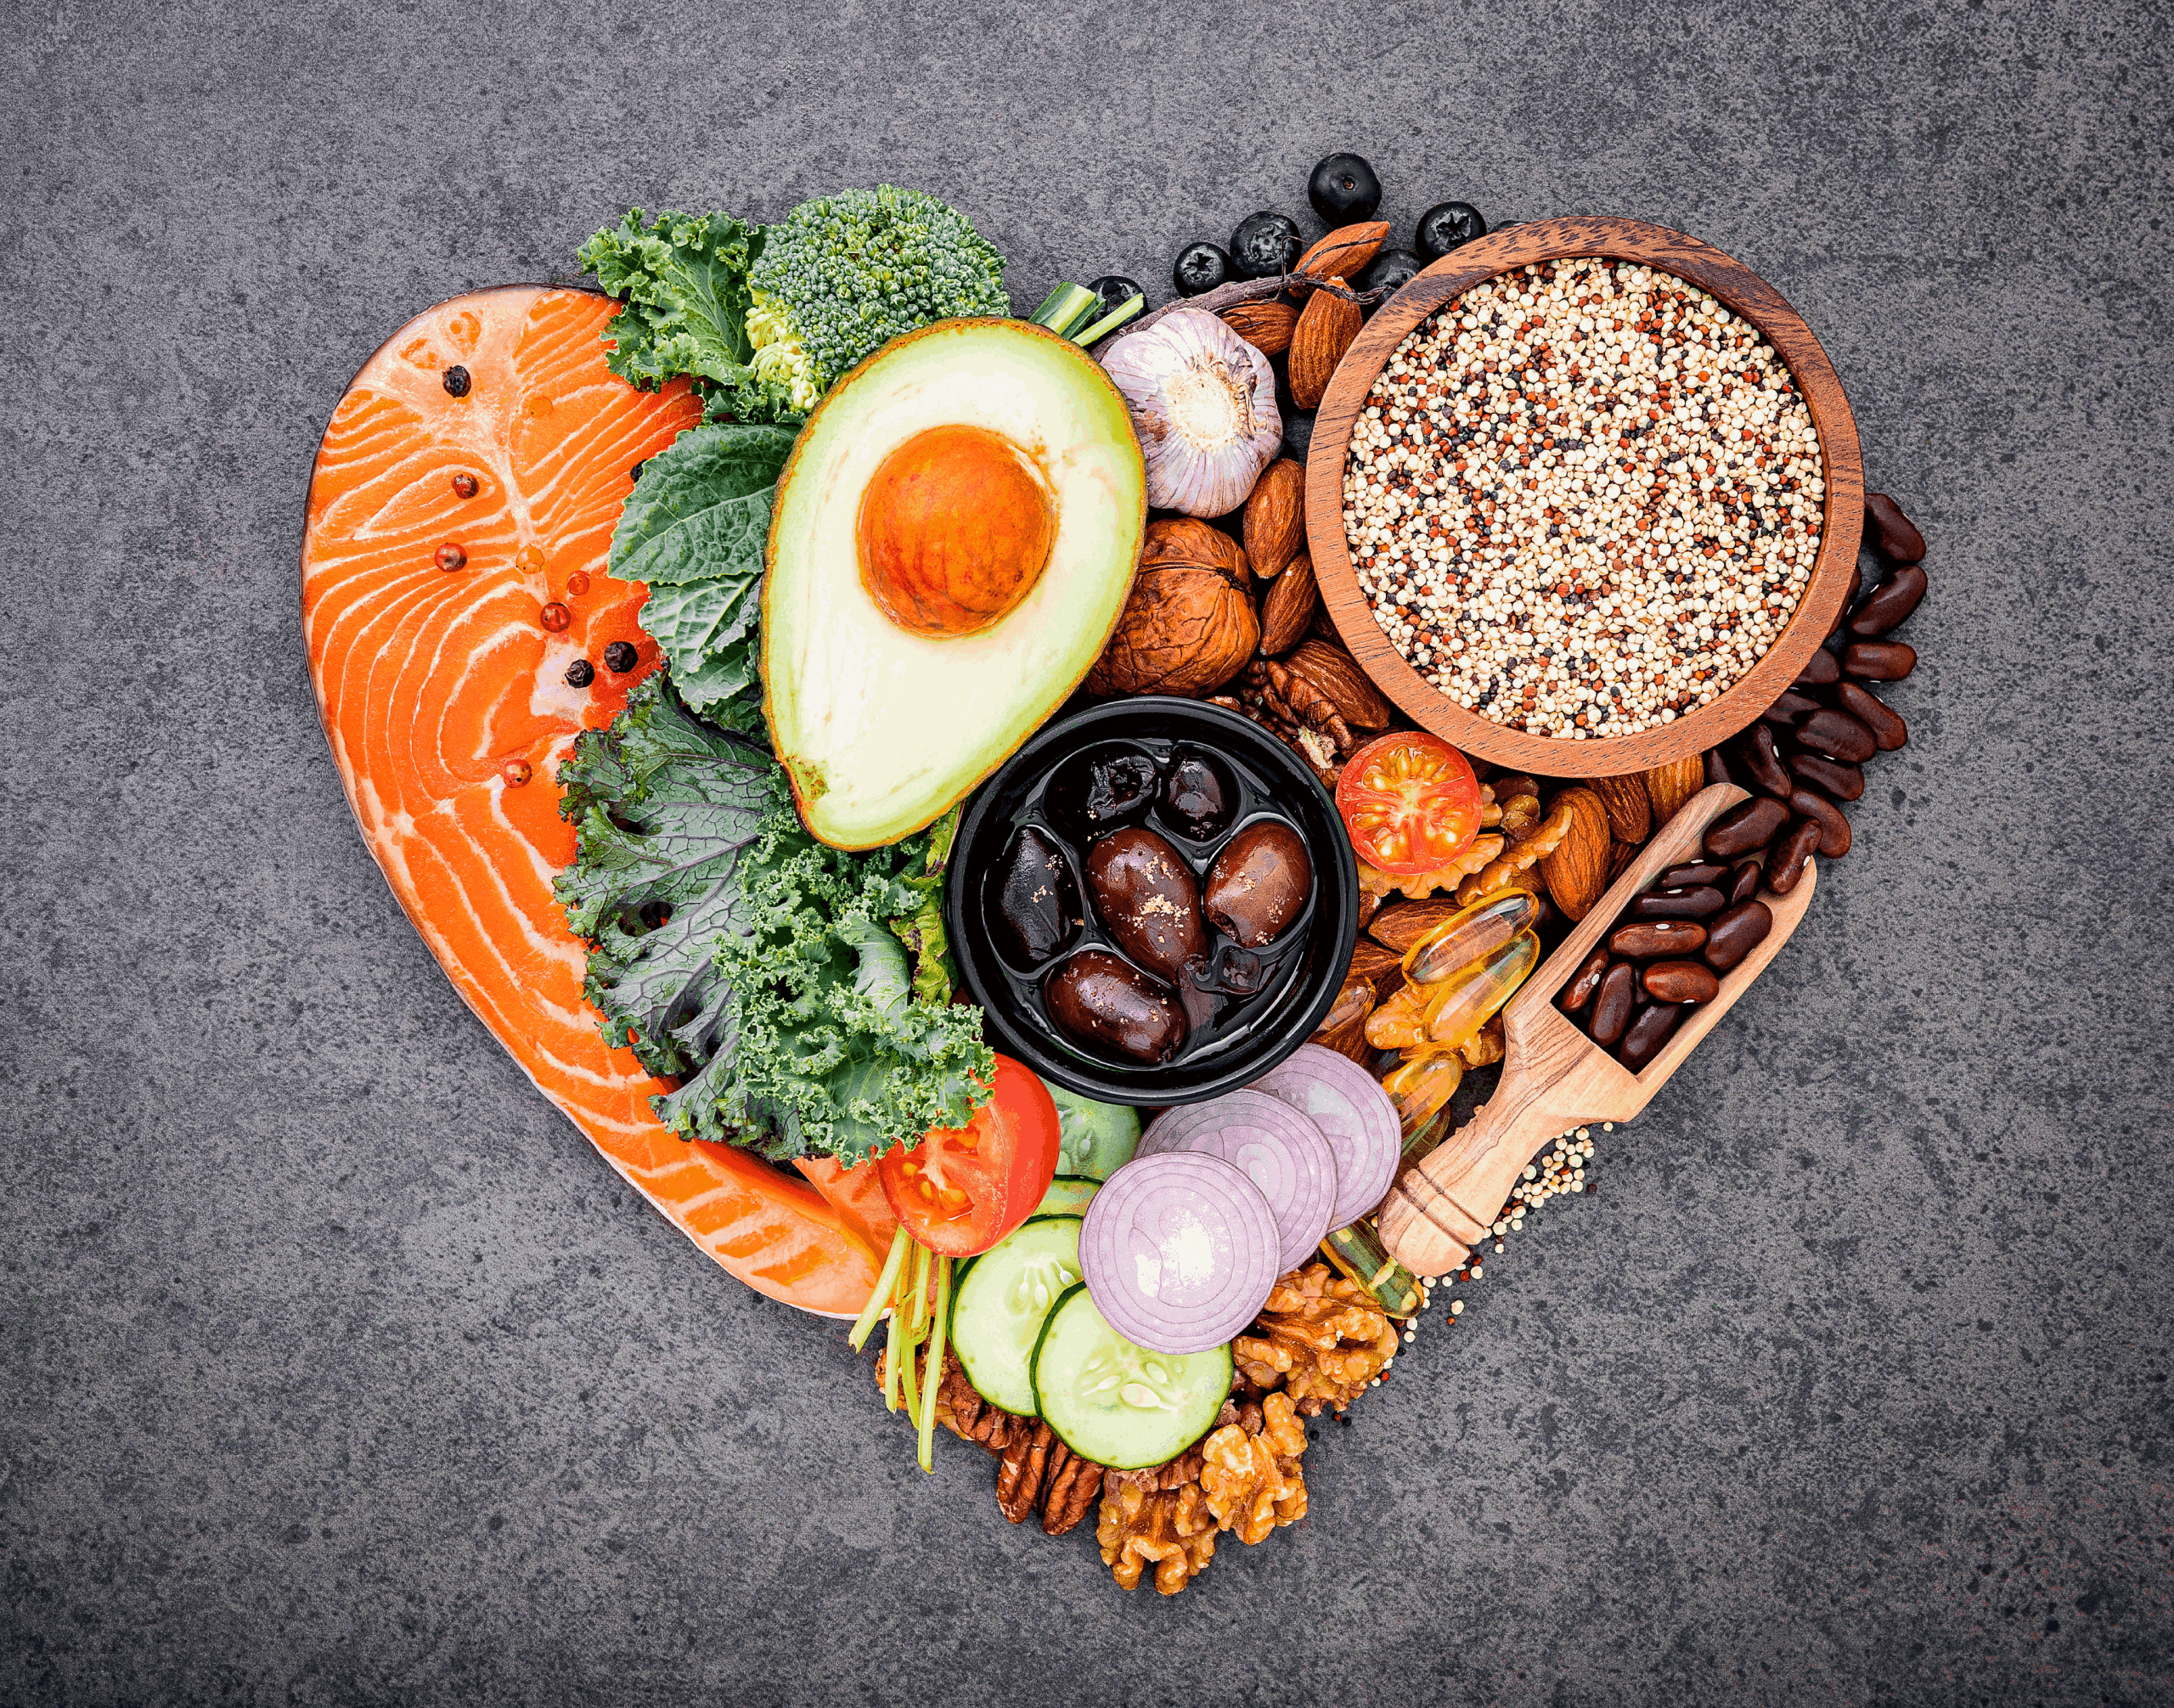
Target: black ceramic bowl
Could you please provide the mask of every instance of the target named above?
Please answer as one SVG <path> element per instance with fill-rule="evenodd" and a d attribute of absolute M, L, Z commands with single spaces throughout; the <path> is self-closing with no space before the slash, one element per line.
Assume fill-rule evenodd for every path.
<path fill-rule="evenodd" d="M 945 907 L 948 934 L 969 993 L 984 1009 L 991 1041 L 1049 1079 L 1086 1097 L 1156 1108 L 1202 1101 L 1249 1082 L 1281 1062 L 1317 1029 L 1338 993 L 1356 942 L 1360 893 L 1354 854 L 1327 792 L 1288 748 L 1240 715 L 1192 700 L 1148 696 L 1094 706 L 1047 725 L 978 791 L 967 807 L 949 865 Z M 1061 955 L 1032 970 L 1009 963 L 995 947 L 984 915 L 991 871 L 1020 825 L 1041 824 L 1043 789 L 1065 763 L 1090 748 L 1144 750 L 1159 761 L 1175 746 L 1203 749 L 1227 761 L 1237 781 L 1242 802 L 1228 830 L 1204 842 L 1189 841 L 1152 817 L 1149 820 L 1203 877 L 1216 852 L 1250 821 L 1280 816 L 1304 838 L 1315 877 L 1306 910 L 1278 942 L 1265 985 L 1162 1065 L 1131 1065 L 1077 1045 L 1048 1020 L 1039 987 L 1050 970 L 1083 947 L 1118 952 L 1087 902 L 1084 933 Z M 1075 860 L 1075 875 L 1085 896 L 1085 875 Z"/>

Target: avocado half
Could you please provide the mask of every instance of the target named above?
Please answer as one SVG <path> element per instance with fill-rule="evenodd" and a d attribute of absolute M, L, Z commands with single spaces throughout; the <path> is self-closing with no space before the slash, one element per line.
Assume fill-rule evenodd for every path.
<path fill-rule="evenodd" d="M 929 825 L 995 770 L 1075 690 L 1102 650 L 1123 612 L 1135 569 L 1147 510 L 1143 459 L 1123 398 L 1098 364 L 1072 342 L 1022 319 L 945 320 L 890 341 L 837 381 L 809 419 L 776 486 L 768 546 L 760 644 L 765 719 L 803 820 L 814 837 L 848 850 L 886 845 Z M 971 634 L 912 631 L 878 602 L 864 572 L 863 499 L 895 452 L 941 427 L 1000 435 L 1039 480 L 1055 522 L 1045 566 L 1015 604 Z"/>

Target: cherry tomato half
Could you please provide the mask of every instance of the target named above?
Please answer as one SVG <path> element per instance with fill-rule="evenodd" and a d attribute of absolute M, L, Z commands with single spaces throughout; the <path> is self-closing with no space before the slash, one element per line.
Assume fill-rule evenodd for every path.
<path fill-rule="evenodd" d="M 1445 866 L 1470 847 L 1479 829 L 1482 803 L 1478 779 L 1463 755 L 1440 738 L 1423 732 L 1408 731 L 1385 735 L 1359 750 L 1344 766 L 1336 788 L 1336 804 L 1360 859 L 1387 875 L 1410 877 Z"/>
<path fill-rule="evenodd" d="M 878 1171 L 886 1200 L 910 1235 L 933 1252 L 958 1258 L 988 1249 L 1019 1226 L 1043 1200 L 1054 1175 L 1059 1154 L 1060 1127 L 1057 1109 L 1048 1090 L 1033 1073 L 1015 1060 L 998 1055 L 994 1095 L 962 1130 L 933 1130 L 912 1148 L 897 1147 L 879 1158 Z"/>

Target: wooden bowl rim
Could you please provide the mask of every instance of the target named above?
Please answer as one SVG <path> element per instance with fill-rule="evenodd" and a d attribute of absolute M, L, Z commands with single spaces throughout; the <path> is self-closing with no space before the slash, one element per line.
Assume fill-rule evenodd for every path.
<path fill-rule="evenodd" d="M 1374 683 L 1413 720 L 1465 753 L 1511 769 L 1543 775 L 1591 777 L 1646 770 L 1709 749 L 1748 727 L 1788 688 L 1839 618 L 1861 539 L 1864 484 L 1859 439 L 1839 375 L 1811 330 L 1771 285 L 1733 257 L 1702 240 L 1659 225 L 1614 217 L 1563 217 L 1508 228 L 1460 247 L 1415 277 L 1371 317 L 1343 357 L 1320 405 L 1307 460 L 1306 514 L 1309 551 L 1321 597 L 1346 646 Z M 1352 565 L 1343 522 L 1343 481 L 1351 433 L 1373 383 L 1403 338 L 1444 304 L 1485 280 L 1529 264 L 1600 256 L 1646 264 L 1700 286 L 1760 330 L 1779 352 L 1811 411 L 1822 449 L 1825 488 L 1822 543 L 1803 596 L 1780 637 L 1746 674 L 1710 703 L 1653 730 L 1580 741 L 1518 731 L 1455 703 L 1407 664 L 1374 621 Z"/>

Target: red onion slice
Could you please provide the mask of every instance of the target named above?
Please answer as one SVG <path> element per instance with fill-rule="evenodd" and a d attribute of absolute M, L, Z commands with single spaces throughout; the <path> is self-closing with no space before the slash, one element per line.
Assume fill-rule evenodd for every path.
<path fill-rule="evenodd" d="M 1218 1157 L 1195 1153 L 1173 1153 L 1134 1159 L 1117 1170 L 1089 1203 L 1079 1237 L 1082 1273 L 1095 1305 L 1119 1334 L 1151 1350 L 1179 1356 L 1230 1342 L 1258 1316 L 1278 1277 L 1278 1229 L 1266 1199 L 1242 1171 Z"/>
<path fill-rule="evenodd" d="M 1335 1160 L 1338 1186 L 1328 1232 L 1343 1228 L 1378 1208 L 1394 1182 L 1402 1153 L 1400 1123 L 1394 1103 L 1376 1079 L 1349 1057 L 1317 1044 L 1307 1043 L 1249 1088 L 1277 1096 L 1313 1120 L 1327 1140 Z"/>
<path fill-rule="evenodd" d="M 1173 1108 L 1152 1123 L 1143 1136 L 1138 1155 L 1180 1151 L 1214 1154 L 1237 1166 L 1260 1190 L 1276 1218 L 1279 1232 L 1279 1273 L 1296 1269 L 1309 1258 L 1326 1235 L 1338 1190 L 1336 1158 L 1320 1128 L 1288 1102 L 1266 1093 L 1248 1089 L 1233 1091 L 1204 1103 Z"/>

